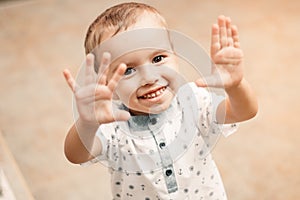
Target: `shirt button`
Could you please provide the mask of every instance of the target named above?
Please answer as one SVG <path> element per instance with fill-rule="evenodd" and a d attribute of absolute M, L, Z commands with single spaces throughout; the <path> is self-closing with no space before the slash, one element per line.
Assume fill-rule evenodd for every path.
<path fill-rule="evenodd" d="M 160 148 L 162 149 L 166 146 L 165 142 L 161 142 L 159 145 Z"/>
<path fill-rule="evenodd" d="M 157 119 L 155 118 L 151 118 L 150 122 L 151 122 L 152 125 L 155 125 L 157 123 Z"/>
<path fill-rule="evenodd" d="M 172 171 L 173 170 L 169 169 L 165 171 L 166 176 L 171 176 L 172 175 Z"/>

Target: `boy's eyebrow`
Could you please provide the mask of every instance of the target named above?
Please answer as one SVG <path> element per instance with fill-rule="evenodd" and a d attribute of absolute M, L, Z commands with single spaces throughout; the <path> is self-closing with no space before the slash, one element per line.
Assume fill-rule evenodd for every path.
<path fill-rule="evenodd" d="M 154 51 L 151 55 L 151 57 L 153 57 L 157 55 L 158 54 L 162 54 L 171 53 L 167 50 L 163 49 L 158 49 Z"/>
<path fill-rule="evenodd" d="M 162 49 L 154 49 L 153 53 L 152 51 L 151 54 L 150 53 L 149 57 L 153 57 L 157 55 L 157 54 L 170 53 L 168 50 Z M 128 65 L 126 66 L 136 66 L 136 63 L 131 61 L 124 64 Z"/>
<path fill-rule="evenodd" d="M 161 53 L 169 53 L 169 51 L 165 49 L 157 49 L 153 54 L 153 55 Z"/>
<path fill-rule="evenodd" d="M 137 67 L 137 64 L 135 62 L 129 61 L 131 62 L 119 62 L 112 66 L 113 67 L 112 72 L 113 73 L 115 72 L 118 66 L 122 63 L 126 64 L 127 67 Z M 151 58 L 158 54 L 168 53 L 172 53 L 170 51 L 163 49 L 154 49 L 154 52 L 151 53 L 149 57 L 151 57 Z"/>
<path fill-rule="evenodd" d="M 153 57 L 159 55 L 157 54 L 162 54 L 171 53 L 167 50 L 163 49 L 154 49 L 154 50 L 150 55 L 149 53 L 149 58 L 151 58 L 152 60 Z M 128 67 L 132 66 L 130 67 L 136 67 L 137 64 L 133 62 L 128 62 L 130 63 L 125 63 Z"/>

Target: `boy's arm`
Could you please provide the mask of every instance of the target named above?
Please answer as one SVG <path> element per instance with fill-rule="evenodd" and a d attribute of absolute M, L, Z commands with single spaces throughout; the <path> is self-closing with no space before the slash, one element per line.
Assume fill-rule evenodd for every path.
<path fill-rule="evenodd" d="M 88 161 L 94 158 L 95 156 L 100 154 L 102 149 L 101 143 L 97 137 L 96 138 L 95 134 L 99 126 L 95 126 L 85 125 L 79 120 L 76 121 L 70 129 L 66 137 L 64 147 L 65 155 L 70 162 L 77 164 L 83 163 Z M 81 135 L 78 134 L 80 133 Z"/>
<path fill-rule="evenodd" d="M 219 106 L 217 110 L 217 121 L 220 123 L 234 123 L 244 121 L 252 118 L 256 115 L 258 108 L 257 101 L 249 83 L 244 79 L 243 78 L 239 85 L 233 88 L 225 90 L 228 96 Z M 224 115 L 225 114 L 226 114 L 224 119 Z M 225 109 L 225 113 L 224 112 Z"/>
<path fill-rule="evenodd" d="M 245 79 L 243 73 L 243 53 L 240 47 L 239 37 L 237 27 L 232 25 L 230 19 L 220 15 L 218 19 L 218 24 L 214 24 L 212 27 L 211 52 L 211 57 L 214 64 L 212 68 L 212 75 L 203 79 L 197 79 L 196 84 L 200 87 L 215 87 L 224 88 L 228 97 L 217 107 L 217 121 L 220 123 L 233 123 L 248 120 L 256 115 L 258 108 L 256 97 L 249 84 Z"/>

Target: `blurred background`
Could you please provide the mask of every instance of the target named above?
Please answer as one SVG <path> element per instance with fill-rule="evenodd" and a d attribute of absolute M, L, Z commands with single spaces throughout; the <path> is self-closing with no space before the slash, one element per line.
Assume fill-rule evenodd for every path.
<path fill-rule="evenodd" d="M 68 67 L 75 76 L 84 58 L 83 44 L 87 27 L 97 16 L 107 8 L 123 1 L 107 0 L 91 0 L 87 1 L 73 0 L 60 0 L 20 1 L 0 1 L 0 143 L 0 166 L 2 182 L 6 179 L 17 199 L 54 200 L 52 199 L 77 200 L 111 199 L 109 174 L 106 168 L 100 164 L 84 167 L 69 163 L 64 156 L 63 149 L 64 138 L 73 121 L 72 102 L 72 95 L 62 75 L 62 70 Z M 300 199 L 300 156 L 299 151 L 300 133 L 298 129 L 300 108 L 299 50 L 300 40 L 300 1 L 294 0 L 245 1 L 235 0 L 221 1 L 188 0 L 184 1 L 176 0 L 154 1 L 146 0 L 141 2 L 147 3 L 157 8 L 165 17 L 170 27 L 191 37 L 208 51 L 210 42 L 210 28 L 220 14 L 230 16 L 239 29 L 242 48 L 245 55 L 245 76 L 252 85 L 259 99 L 259 112 L 257 117 L 245 123 L 241 123 L 238 132 L 227 138 L 221 138 L 213 152 L 217 164 L 219 168 L 230 200 L 251 200 L 255 199 L 288 200 Z"/>

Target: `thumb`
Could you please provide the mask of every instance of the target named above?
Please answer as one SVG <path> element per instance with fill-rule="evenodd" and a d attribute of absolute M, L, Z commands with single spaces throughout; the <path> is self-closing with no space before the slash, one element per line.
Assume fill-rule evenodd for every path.
<path fill-rule="evenodd" d="M 199 87 L 208 87 L 207 82 L 206 82 L 204 77 L 202 78 L 198 78 L 195 82 L 195 84 Z"/>
<path fill-rule="evenodd" d="M 130 113 L 128 111 L 122 110 L 118 110 L 114 113 L 114 117 L 115 121 L 126 121 L 130 119 L 131 117 Z"/>
<path fill-rule="evenodd" d="M 208 87 L 223 88 L 224 86 L 220 76 L 216 75 L 208 75 L 210 76 L 202 77 L 200 78 L 195 81 L 195 84 L 199 87 Z"/>

